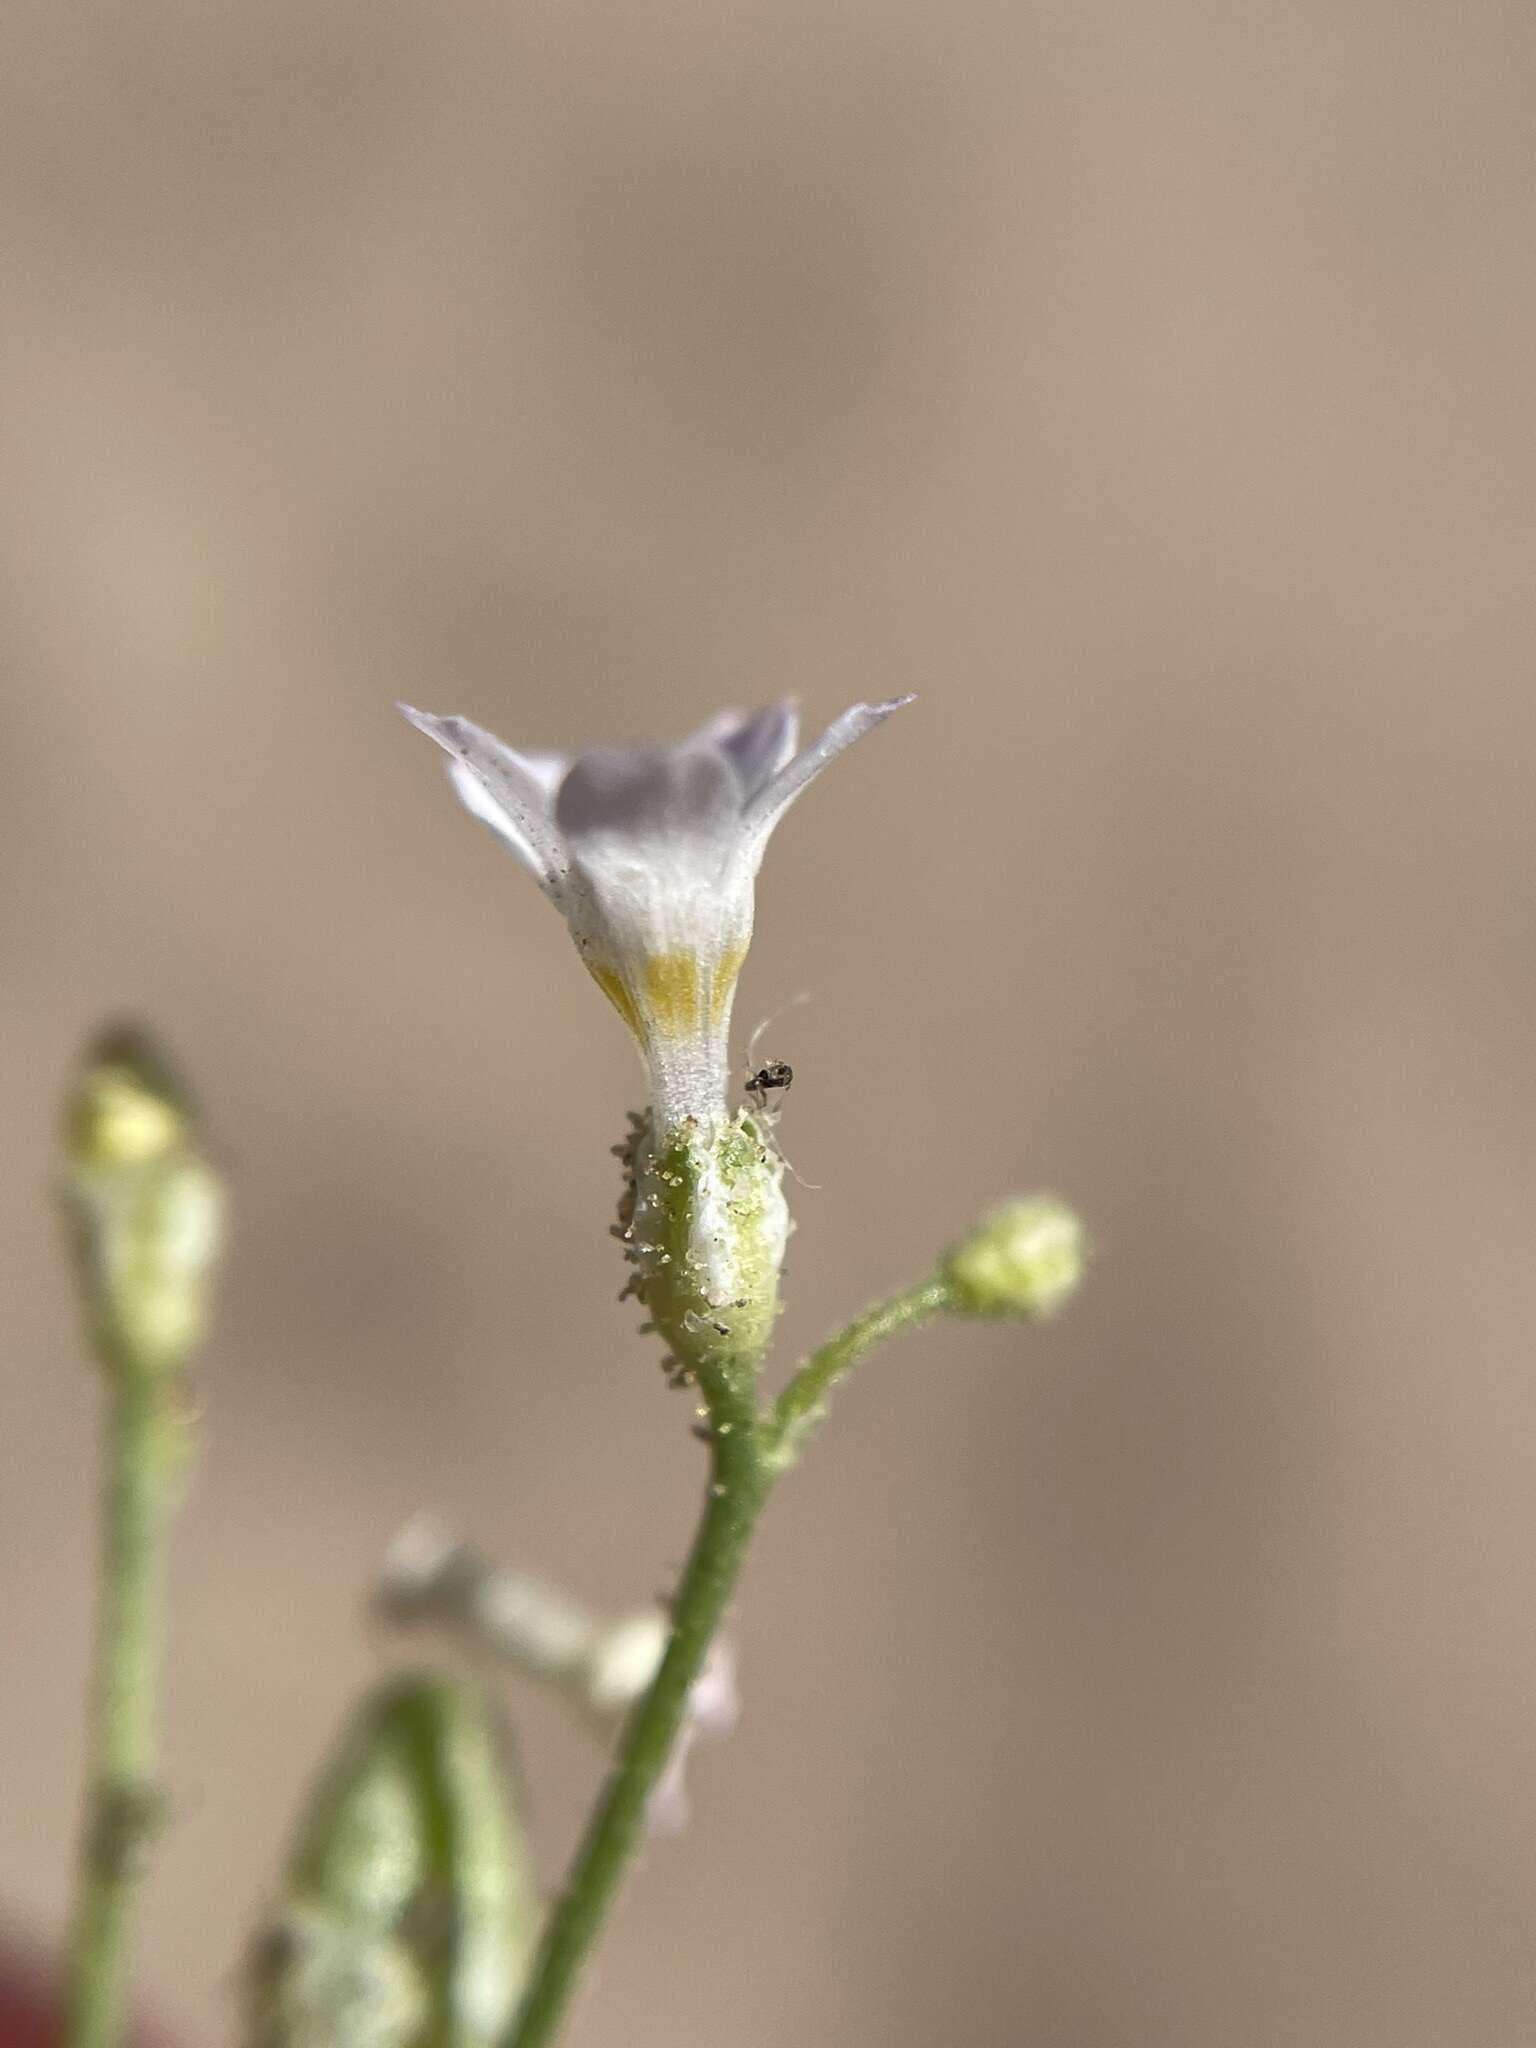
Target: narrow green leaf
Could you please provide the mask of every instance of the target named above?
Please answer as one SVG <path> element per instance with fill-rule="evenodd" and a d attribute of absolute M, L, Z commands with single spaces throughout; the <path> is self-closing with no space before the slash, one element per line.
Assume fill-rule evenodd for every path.
<path fill-rule="evenodd" d="M 280 1899 L 253 1947 L 248 1974 L 247 2048 L 485 2048 L 504 2026 L 522 1986 L 539 1926 L 525 1848 L 508 1800 L 507 1740 L 482 1691 L 467 1681 L 434 1674 L 411 1674 L 385 1682 L 362 1701 L 314 1788 L 299 1829 Z"/>

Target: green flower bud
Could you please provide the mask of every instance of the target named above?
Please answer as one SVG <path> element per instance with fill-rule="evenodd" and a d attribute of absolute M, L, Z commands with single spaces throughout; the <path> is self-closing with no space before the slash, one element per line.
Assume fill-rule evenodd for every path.
<path fill-rule="evenodd" d="M 940 1262 L 939 1275 L 950 1294 L 950 1306 L 955 1312 L 982 1317 L 1022 1316 L 1040 1319 L 1054 1314 L 1075 1292 L 1083 1276 L 1087 1255 L 1083 1226 L 1075 1213 L 1054 1197 L 1038 1196 L 1011 1200 L 980 1222 L 969 1236 L 950 1249 Z"/>
<path fill-rule="evenodd" d="M 720 1378 L 739 1388 L 749 1383 L 771 1336 L 778 1309 L 778 1285 L 790 1224 L 782 1187 L 784 1161 L 744 1112 L 712 1130 L 687 1118 L 656 1149 L 649 1120 L 639 1119 L 625 1148 L 626 1184 L 617 1230 L 634 1270 L 627 1291 L 638 1296 L 669 1349 L 681 1380 Z"/>
<path fill-rule="evenodd" d="M 503 1740 L 480 1692 L 460 1681 L 421 1673 L 387 1681 L 362 1702 L 314 1791 L 290 1861 L 282 1900 L 252 1947 L 247 1974 L 247 2048 L 400 2048 L 419 2041 L 450 2048 L 489 2048 L 504 2028 L 521 1989 L 537 1932 L 537 1914 L 522 1842 L 508 1811 L 502 1768 Z"/>
<path fill-rule="evenodd" d="M 206 1333 L 211 1286 L 223 1241 L 223 1196 L 220 1182 L 196 1151 L 196 1121 L 187 1095 L 158 1048 L 142 1034 L 120 1028 L 103 1036 L 88 1053 L 66 1111 L 66 1174 L 62 1193 L 73 1230 L 85 1307 L 97 1351 L 111 1366 L 154 1374 L 180 1366 Z"/>

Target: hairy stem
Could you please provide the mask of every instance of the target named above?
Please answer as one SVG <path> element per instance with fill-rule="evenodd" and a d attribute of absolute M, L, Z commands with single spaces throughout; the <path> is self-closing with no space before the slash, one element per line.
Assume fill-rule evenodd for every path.
<path fill-rule="evenodd" d="M 868 1351 L 898 1332 L 952 1307 L 951 1291 L 942 1279 L 932 1278 L 913 1285 L 866 1312 L 821 1346 L 800 1368 L 780 1396 L 763 1426 L 767 1459 L 775 1471 L 793 1462 L 808 1436 L 824 1416 L 830 1391 Z"/>
<path fill-rule="evenodd" d="M 547 1928 L 526 1995 L 506 2040 L 506 2048 L 539 2048 L 555 2038 L 586 1959 L 600 1931 L 626 1867 L 643 1836 L 649 1798 L 671 1754 L 694 1683 L 731 1598 L 747 1545 L 770 1484 L 749 1395 L 735 1399 L 718 1392 L 712 1402 L 711 1479 L 703 1514 L 673 1608 L 672 1634 L 658 1675 L 627 1721 L 614 1767 Z"/>
<path fill-rule="evenodd" d="M 65 2048 L 114 2048 L 124 2024 L 128 1922 L 145 1839 L 157 1824 L 159 1801 L 155 1773 L 168 1528 L 175 1503 L 179 1424 L 175 1381 L 122 1369 L 111 1375 L 103 1506 L 102 1563 L 89 1734 L 89 1761 L 66 1999 Z"/>
<path fill-rule="evenodd" d="M 732 1362 L 701 1357 L 694 1364 L 710 1419 L 711 1481 L 692 1551 L 674 1604 L 672 1633 L 659 1674 L 626 1723 L 616 1760 L 560 1899 L 547 1925 L 529 1986 L 502 2048 L 543 2048 L 554 2040 L 627 1865 L 643 1837 L 648 1801 L 671 1755 L 695 1681 L 733 1593 L 748 1542 L 775 1475 L 791 1461 L 822 1412 L 830 1389 L 867 1351 L 895 1332 L 953 1305 L 946 1283 L 934 1278 L 903 1291 L 850 1324 L 806 1361 L 772 1410 L 758 1417 L 751 1372 L 732 1369 Z"/>

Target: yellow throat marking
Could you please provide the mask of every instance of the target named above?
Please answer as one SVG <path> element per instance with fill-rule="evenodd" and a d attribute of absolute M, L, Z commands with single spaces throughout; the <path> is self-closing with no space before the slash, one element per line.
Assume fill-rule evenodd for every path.
<path fill-rule="evenodd" d="M 746 950 L 741 946 L 724 955 L 707 975 L 698 956 L 678 950 L 649 956 L 640 964 L 636 987 L 611 968 L 593 965 L 588 970 L 639 1041 L 651 1033 L 674 1040 L 698 1037 L 706 1027 L 717 1028 L 724 1022 Z"/>

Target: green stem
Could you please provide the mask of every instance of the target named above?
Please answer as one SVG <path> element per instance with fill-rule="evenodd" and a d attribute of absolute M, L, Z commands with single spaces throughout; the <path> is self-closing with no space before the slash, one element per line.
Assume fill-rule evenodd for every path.
<path fill-rule="evenodd" d="M 154 1779 L 168 1527 L 174 1503 L 177 1387 L 166 1378 L 141 1375 L 122 1362 L 111 1372 L 102 1535 L 102 1567 L 89 1738 L 89 1767 L 66 2001 L 65 2048 L 114 2048 L 124 2024 L 128 1921 L 143 1842 L 157 1822 L 159 1799 Z"/>
<path fill-rule="evenodd" d="M 672 1752 L 692 1688 L 733 1593 L 745 1550 L 770 1484 L 750 1397 L 717 1392 L 713 1399 L 711 1482 L 704 1511 L 674 1604 L 672 1633 L 658 1676 L 627 1722 L 616 1763 L 545 1933 L 527 1993 L 504 2048 L 540 2048 L 556 2036 L 586 1958 L 599 1933 L 626 1866 L 643 1835 L 649 1798 Z"/>
<path fill-rule="evenodd" d="M 674 1604 L 672 1633 L 659 1673 L 626 1725 L 615 1764 L 543 1939 L 527 1992 L 502 2048 L 543 2048 L 554 2039 L 626 1868 L 643 1835 L 649 1799 L 672 1751 L 692 1688 L 734 1591 L 744 1554 L 773 1479 L 792 1459 L 820 1416 L 831 1388 L 866 1352 L 891 1334 L 953 1305 L 946 1284 L 934 1278 L 909 1288 L 856 1320 L 807 1360 L 768 1415 L 758 1419 L 749 1373 L 733 1370 L 728 1362 L 697 1362 L 698 1381 L 711 1417 L 711 1483 L 694 1545 Z"/>
<path fill-rule="evenodd" d="M 861 1315 L 811 1355 L 783 1391 L 764 1424 L 765 1454 L 775 1472 L 793 1462 L 811 1432 L 824 1416 L 830 1391 L 870 1349 L 902 1330 L 953 1306 L 949 1289 L 942 1279 L 932 1278 L 909 1287 Z"/>

